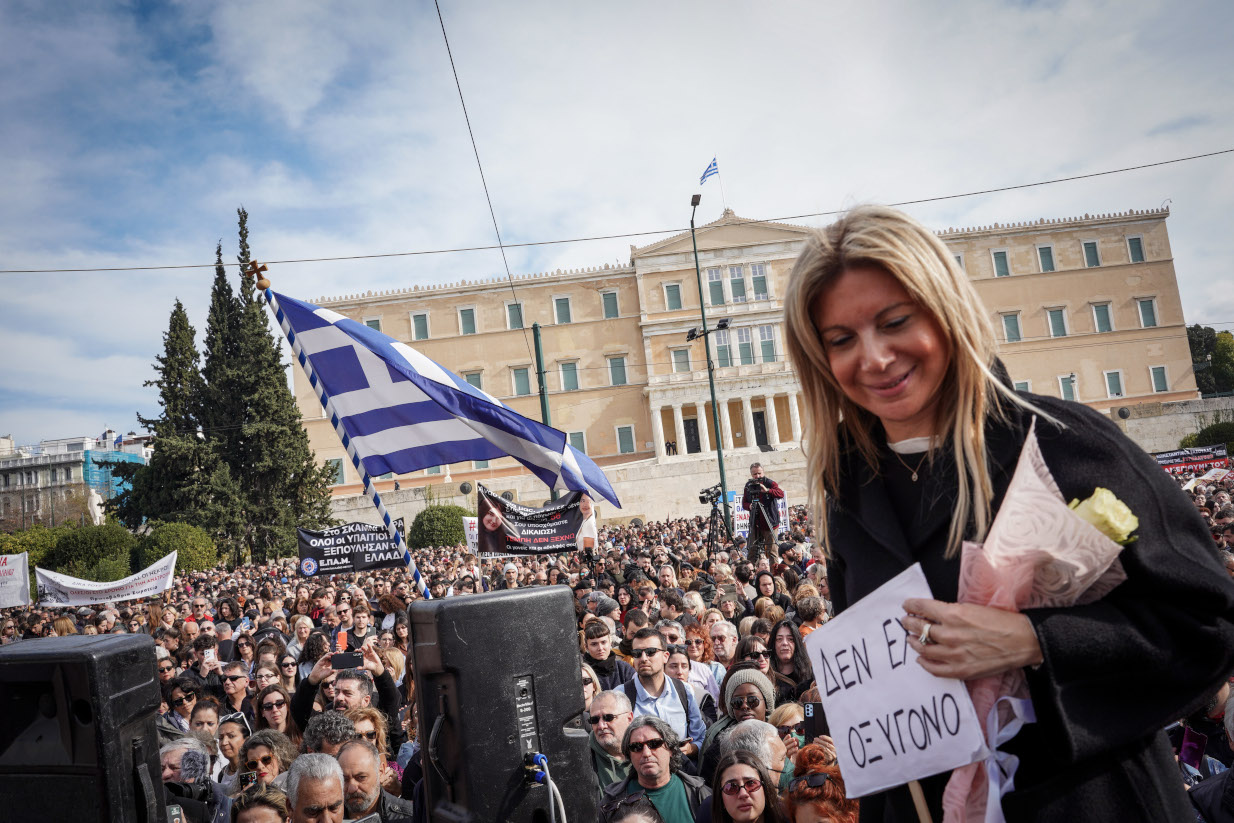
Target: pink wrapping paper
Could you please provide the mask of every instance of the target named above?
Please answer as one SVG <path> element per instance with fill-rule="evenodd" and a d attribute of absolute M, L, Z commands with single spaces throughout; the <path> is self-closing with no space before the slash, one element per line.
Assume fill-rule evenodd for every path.
<path fill-rule="evenodd" d="M 1095 602 L 1126 579 L 1118 555 L 1122 547 L 1071 511 L 1044 461 L 1036 435 L 1033 420 L 1008 491 L 983 543 L 964 542 L 957 601 L 1014 611 L 1043 607 L 1058 607 Z M 1002 819 L 1001 809 L 987 809 L 988 779 L 983 761 L 953 771 L 943 796 L 944 823 L 975 823 Z M 996 675 L 966 682 L 978 716 L 985 719 L 999 697 L 1028 698 L 1028 688 L 1021 668 Z M 1000 706 L 1000 726 L 1011 720 L 1005 706 Z M 987 732 L 987 744 L 993 749 L 996 745 Z"/>

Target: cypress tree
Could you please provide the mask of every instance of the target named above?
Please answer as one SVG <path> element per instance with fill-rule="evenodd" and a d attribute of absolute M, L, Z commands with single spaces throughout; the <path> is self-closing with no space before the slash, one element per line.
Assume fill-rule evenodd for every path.
<path fill-rule="evenodd" d="M 234 391 L 234 371 L 238 362 L 238 349 L 242 311 L 240 302 L 233 291 L 222 260 L 222 246 L 220 241 L 216 246 L 216 265 L 206 326 L 202 392 L 199 413 L 202 427 L 206 434 L 226 448 L 227 435 L 232 426 L 237 426 L 244 419 L 245 401 L 243 395 Z"/>

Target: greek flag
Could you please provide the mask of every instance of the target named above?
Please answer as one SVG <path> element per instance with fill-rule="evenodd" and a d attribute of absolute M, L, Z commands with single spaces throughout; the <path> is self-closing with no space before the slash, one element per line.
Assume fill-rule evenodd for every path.
<path fill-rule="evenodd" d="M 410 347 L 356 321 L 329 310 L 275 293 L 276 317 L 316 391 L 330 401 L 333 412 L 331 421 L 351 457 L 359 460 L 371 478 L 390 472 L 401 474 L 446 464 L 493 459 L 508 455 L 518 460 L 550 488 L 583 491 L 621 507 L 613 488 L 597 464 L 571 446 L 562 432 L 527 418 Z"/>
<path fill-rule="evenodd" d="M 705 183 L 708 178 L 715 175 L 718 175 L 718 167 L 716 158 L 713 157 L 713 159 L 700 178 L 700 185 Z"/>

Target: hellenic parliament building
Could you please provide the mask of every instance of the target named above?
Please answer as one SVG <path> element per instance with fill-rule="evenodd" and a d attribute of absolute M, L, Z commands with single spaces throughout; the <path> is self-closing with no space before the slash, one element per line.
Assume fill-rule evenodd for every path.
<path fill-rule="evenodd" d="M 530 327 L 540 323 L 552 424 L 606 470 L 624 507 L 599 511 L 603 520 L 706 514 L 697 491 L 718 481 L 715 444 L 722 444 L 730 489 L 740 490 L 754 460 L 786 488 L 790 503 L 805 502 L 801 391 L 784 349 L 782 300 L 790 269 L 811 228 L 784 223 L 751 221 L 726 210 L 721 218 L 696 230 L 708 326 L 727 320 L 727 329 L 712 334 L 719 428 L 714 427 L 703 340 L 687 338 L 701 324 L 693 249 L 689 232 L 631 250 L 629 264 L 497 278 L 314 300 L 408 344 L 530 418 L 541 419 Z M 1166 226 L 1168 208 L 957 229 L 938 233 L 972 280 L 996 325 L 1002 358 L 1019 389 L 1073 399 L 1106 413 L 1148 450 L 1174 448 L 1180 435 L 1193 430 L 1199 401 Z M 511 493 L 523 504 L 541 505 L 548 490 L 510 458 L 383 477 L 377 485 L 395 516 L 418 512 L 430 484 L 433 496 L 466 503 L 458 487 L 464 481 Z M 342 519 L 376 521 L 373 510 L 301 369 L 296 364 L 294 383 L 305 426 L 318 458 L 336 468 L 335 514 Z"/>

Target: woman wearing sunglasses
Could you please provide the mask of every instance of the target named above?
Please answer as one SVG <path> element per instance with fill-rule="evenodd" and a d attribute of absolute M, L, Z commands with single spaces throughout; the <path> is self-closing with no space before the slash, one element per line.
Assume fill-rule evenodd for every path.
<path fill-rule="evenodd" d="M 737 750 L 722 758 L 717 766 L 716 775 L 713 784 L 712 823 L 782 823 L 784 819 L 780 811 L 775 783 L 770 778 L 764 766 L 752 752 Z"/>
<path fill-rule="evenodd" d="M 725 732 L 740 722 L 751 719 L 766 721 L 775 706 L 775 689 L 770 679 L 760 671 L 755 663 L 750 661 L 740 661 L 733 664 L 721 685 L 722 704 L 720 708 L 723 713 L 708 729 L 704 741 L 701 774 L 709 776 L 714 774 L 720 758 L 720 739 Z"/>
<path fill-rule="evenodd" d="M 285 735 L 272 729 L 265 729 L 256 732 L 244 742 L 240 750 L 239 761 L 241 773 L 251 772 L 255 773 L 257 782 L 263 785 L 284 789 L 286 781 L 286 772 L 296 755 L 296 749 Z"/>
<path fill-rule="evenodd" d="M 294 693 L 297 684 L 299 680 L 298 664 L 295 656 L 289 652 L 280 656 L 278 661 L 279 683 L 289 692 Z"/>
<path fill-rule="evenodd" d="M 155 720 L 161 744 L 167 743 L 190 732 L 190 719 L 199 695 L 199 687 L 191 676 L 181 675 L 162 685 L 162 698 L 168 709 Z"/>
<path fill-rule="evenodd" d="M 257 712 L 257 730 L 272 729 L 285 735 L 297 747 L 302 739 L 302 733 L 290 714 L 290 693 L 282 685 L 275 683 L 261 688 L 255 701 Z"/>
<path fill-rule="evenodd" d="M 251 634 L 246 631 L 239 634 L 236 638 L 234 644 L 234 651 L 235 659 L 246 663 L 249 667 L 251 673 L 255 658 L 255 644 Z"/>
<path fill-rule="evenodd" d="M 248 720 L 242 712 L 228 713 L 219 718 L 217 732 L 218 757 L 217 770 L 214 779 L 221 784 L 225 792 L 231 794 L 235 792 L 237 775 L 244 769 L 239 768 L 239 759 L 242 746 L 251 732 Z"/>

